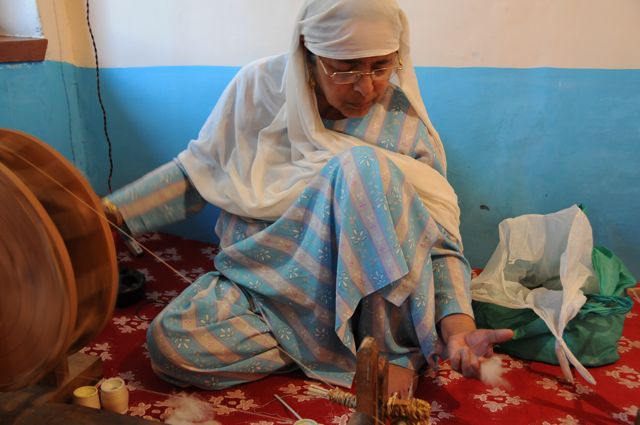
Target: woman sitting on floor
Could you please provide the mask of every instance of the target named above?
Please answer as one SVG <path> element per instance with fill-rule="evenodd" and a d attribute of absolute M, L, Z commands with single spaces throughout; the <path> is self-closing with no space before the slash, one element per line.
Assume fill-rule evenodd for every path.
<path fill-rule="evenodd" d="M 198 136 L 177 159 L 110 196 L 132 233 L 139 234 L 183 217 L 208 202 L 222 209 L 216 228 L 222 249 L 215 259 L 216 270 L 201 277 L 167 306 L 148 328 L 148 345 L 154 370 L 163 378 L 176 385 L 218 389 L 299 367 L 310 377 L 349 387 L 355 373 L 355 351 L 364 336 L 373 336 L 392 363 L 420 370 L 443 342 L 452 367 L 467 376 L 478 376 L 481 359 L 492 354 L 492 345 L 512 338 L 511 330 L 476 330 L 469 291 L 470 267 L 462 253 L 457 196 L 447 181 L 445 152 L 422 102 L 409 52 L 409 36 L 406 18 L 394 0 L 312 0 L 307 2 L 296 25 L 290 53 L 263 59 L 244 67 L 226 89 Z"/>

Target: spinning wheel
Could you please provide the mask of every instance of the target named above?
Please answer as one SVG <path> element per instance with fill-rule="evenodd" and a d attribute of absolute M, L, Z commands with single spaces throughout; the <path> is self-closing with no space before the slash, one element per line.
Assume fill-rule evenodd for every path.
<path fill-rule="evenodd" d="M 61 364 L 66 364 L 67 355 L 73 353 L 91 341 L 103 328 L 112 315 L 116 300 L 118 274 L 113 239 L 107 223 L 100 215 L 100 201 L 82 175 L 64 158 L 44 143 L 24 133 L 0 129 L 0 295 L 0 391 L 14 390 L 39 382 Z"/>

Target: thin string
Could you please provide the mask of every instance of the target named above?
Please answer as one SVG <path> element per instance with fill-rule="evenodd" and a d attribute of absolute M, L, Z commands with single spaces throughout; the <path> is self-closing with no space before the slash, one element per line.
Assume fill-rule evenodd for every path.
<path fill-rule="evenodd" d="M 150 254 L 155 259 L 175 273 L 190 285 L 194 282 L 173 267 L 143 244 L 137 240 L 126 231 L 105 217 L 102 212 L 98 211 L 92 206 L 79 197 L 65 186 L 36 165 L 16 152 L 10 151 L 10 152 L 31 166 L 40 173 L 69 194 L 79 202 L 99 217 L 107 222 L 125 236 L 130 238 L 137 242 L 143 250 Z M 275 345 L 276 348 L 295 362 L 300 367 L 306 371 L 317 380 L 332 388 L 337 388 L 299 360 L 278 345 Z M 248 313 L 264 320 L 263 317 L 247 309 Z M 0 148 L 9 151 L 9 149 L 1 145 Z M 232 315 L 231 318 L 236 318 L 241 317 L 238 315 Z"/>
<path fill-rule="evenodd" d="M 289 422 L 293 423 L 294 421 L 288 418 L 277 415 L 273 415 L 246 410 L 247 411 L 228 406 L 224 406 L 226 410 L 230 410 L 236 413 L 248 414 L 273 420 Z M 193 395 L 184 393 L 173 394 L 156 391 L 145 388 L 133 386 L 132 391 L 138 391 L 170 398 L 181 398 L 188 399 Z M 99 389 L 99 386 L 107 379 L 103 378 L 93 385 L 88 385 Z M 271 401 L 257 407 L 257 408 L 261 409 L 273 403 L 273 401 Z M 95 377 L 86 375 L 78 375 L 78 377 L 92 379 Z M 200 398 L 197 396 L 193 396 L 193 398 Z M 209 402 L 203 400 L 204 404 Z"/>
<path fill-rule="evenodd" d="M 290 412 L 299 420 L 303 419 L 302 418 L 294 409 L 279 396 L 276 394 L 274 394 L 274 397 Z"/>
<path fill-rule="evenodd" d="M 235 413 L 242 413 L 265 418 L 273 420 L 289 422 L 290 424 L 295 422 L 289 418 L 277 415 L 273 415 L 264 413 L 257 412 L 253 410 L 247 411 L 228 406 L 225 405 L 225 409 L 233 411 Z M 178 394 L 174 394 L 164 393 L 143 388 L 135 388 L 135 391 L 139 391 L 162 396 L 184 398 L 189 398 L 189 396 Z M 265 408 L 274 402 L 271 401 L 257 407 L 259 409 Z"/>

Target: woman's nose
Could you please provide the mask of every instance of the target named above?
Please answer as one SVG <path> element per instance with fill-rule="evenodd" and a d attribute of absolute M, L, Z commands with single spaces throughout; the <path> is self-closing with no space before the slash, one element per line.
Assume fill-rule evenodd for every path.
<path fill-rule="evenodd" d="M 369 95 L 373 91 L 374 87 L 373 82 L 371 75 L 364 74 L 366 75 L 361 75 L 359 79 L 354 83 L 354 89 L 358 92 L 365 97 Z"/>

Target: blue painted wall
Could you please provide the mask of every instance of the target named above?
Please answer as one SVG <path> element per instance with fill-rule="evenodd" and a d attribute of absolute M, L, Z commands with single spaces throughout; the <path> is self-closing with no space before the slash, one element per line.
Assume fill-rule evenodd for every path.
<path fill-rule="evenodd" d="M 483 267 L 497 243 L 497 226 L 502 219 L 528 213 L 550 213 L 579 202 L 586 206 L 593 227 L 596 244 L 607 246 L 620 256 L 636 276 L 640 278 L 640 219 L 640 190 L 638 164 L 640 160 L 640 70 L 457 68 L 418 68 L 417 73 L 429 113 L 445 144 L 449 163 L 449 178 L 459 194 L 466 254 L 474 267 Z M 114 168 L 113 187 L 117 188 L 172 158 L 194 137 L 224 88 L 236 71 L 236 67 L 189 67 L 110 68 L 101 70 L 101 85 L 113 150 Z M 106 193 L 108 160 L 102 117 L 97 100 L 95 70 L 52 61 L 36 64 L 0 65 L 0 126 L 21 129 L 43 139 L 75 163 L 87 176 L 98 193 Z M 211 208 L 193 219 L 170 228 L 172 232 L 204 240 L 212 240 L 215 209 Z"/>
<path fill-rule="evenodd" d="M 86 170 L 86 161 L 85 152 L 92 149 L 84 138 L 84 124 L 78 109 L 77 90 L 79 85 L 76 75 L 76 67 L 62 62 L 40 62 L 38 63 L 24 63 L 9 65 L 0 65 L 0 127 L 12 128 L 28 132 L 46 141 L 66 157 L 73 160 L 81 169 Z"/>
<path fill-rule="evenodd" d="M 497 226 L 504 218 L 531 213 L 550 213 L 578 203 L 585 206 L 593 228 L 595 244 L 608 247 L 621 257 L 636 276 L 640 277 L 640 156 L 640 70 L 508 69 L 439 68 L 418 70 L 423 95 L 431 117 L 445 144 L 449 163 L 449 177 L 459 196 L 462 215 L 462 233 L 467 256 L 474 266 L 484 265 L 498 241 Z"/>

